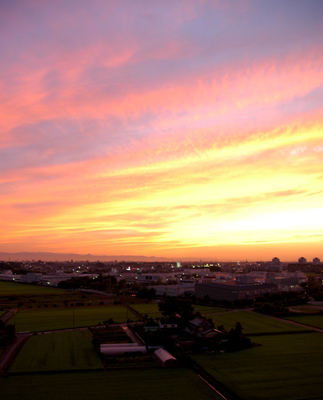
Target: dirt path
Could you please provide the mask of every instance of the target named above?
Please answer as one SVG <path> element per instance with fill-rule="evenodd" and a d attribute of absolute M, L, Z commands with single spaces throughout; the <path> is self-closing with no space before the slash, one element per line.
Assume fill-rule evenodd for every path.
<path fill-rule="evenodd" d="M 12 309 L 10 310 L 1 317 L 0 320 L 1 320 L 5 323 L 10 319 L 12 315 L 13 315 L 17 312 L 19 311 L 16 309 Z"/>
<path fill-rule="evenodd" d="M 11 344 L 7 346 L 0 356 L 0 373 L 6 372 L 5 371 L 6 367 L 11 358 L 15 353 L 15 352 L 19 347 L 28 337 L 32 336 L 32 334 L 18 334 L 14 340 Z"/>
<path fill-rule="evenodd" d="M 132 341 L 133 343 L 137 343 L 140 346 L 145 346 L 145 345 L 131 330 L 127 327 L 123 327 L 123 328 L 128 336 Z"/>

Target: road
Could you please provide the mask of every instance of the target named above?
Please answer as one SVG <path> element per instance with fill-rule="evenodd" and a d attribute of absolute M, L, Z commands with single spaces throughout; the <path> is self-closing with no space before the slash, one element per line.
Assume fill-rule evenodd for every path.
<path fill-rule="evenodd" d="M 6 367 L 11 358 L 14 354 L 17 349 L 28 337 L 32 336 L 32 332 L 27 334 L 17 334 L 16 337 L 12 343 L 6 347 L 6 348 L 0 356 L 0 373 L 6 372 L 5 371 Z"/>
<path fill-rule="evenodd" d="M 1 320 L 5 323 L 11 318 L 11 316 L 15 314 L 18 310 L 16 309 L 10 309 L 7 313 L 3 315 L 0 319 Z"/>

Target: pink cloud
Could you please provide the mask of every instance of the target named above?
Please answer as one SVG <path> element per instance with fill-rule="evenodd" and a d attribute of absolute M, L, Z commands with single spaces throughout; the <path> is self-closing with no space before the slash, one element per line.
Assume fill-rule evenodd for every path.
<path fill-rule="evenodd" d="M 139 244 L 147 247 L 154 245 L 156 249 L 189 248 L 185 223 L 209 229 L 203 217 L 214 218 L 240 216 L 254 208 L 270 214 L 274 205 L 289 203 L 294 207 L 316 207 L 321 194 L 316 190 L 322 158 L 321 148 L 323 63 L 318 3 L 311 2 L 290 9 L 280 2 L 270 5 L 249 1 L 233 2 L 210 1 L 148 2 L 95 2 L 91 7 L 84 1 L 58 2 L 22 1 L 19 8 L 15 0 L 0 6 L 2 32 L 0 68 L 0 160 L 1 220 L 8 240 L 24 243 L 40 240 L 39 246 L 69 246 L 63 242 L 71 235 L 70 247 L 81 248 L 87 239 L 96 250 L 114 242 L 119 249 L 133 248 Z M 201 247 L 195 237 L 194 245 Z"/>

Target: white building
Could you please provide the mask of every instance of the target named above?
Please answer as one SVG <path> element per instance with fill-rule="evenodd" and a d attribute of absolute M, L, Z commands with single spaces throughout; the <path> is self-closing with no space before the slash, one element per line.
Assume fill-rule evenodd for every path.
<path fill-rule="evenodd" d="M 165 283 L 172 280 L 176 281 L 177 273 L 170 272 L 167 272 L 163 273 L 159 273 L 153 274 L 155 273 L 146 274 L 148 273 L 138 274 L 138 278 L 137 281 L 141 283 L 146 283 L 148 284 L 154 281 L 155 283 L 159 280 L 164 283 Z"/>
<path fill-rule="evenodd" d="M 164 296 L 175 297 L 183 295 L 187 292 L 195 293 L 195 284 L 193 283 L 191 284 L 171 285 L 163 285 L 153 286 L 153 287 L 156 291 L 156 295 L 159 296 Z"/>
<path fill-rule="evenodd" d="M 154 355 L 162 366 L 163 367 L 177 367 L 180 365 L 179 364 L 178 360 L 165 350 L 161 348 L 158 348 L 154 353 Z"/>
<path fill-rule="evenodd" d="M 43 276 L 42 273 L 28 273 L 25 275 L 21 275 L 20 278 L 20 282 L 29 283 L 36 283 L 40 281 Z"/>

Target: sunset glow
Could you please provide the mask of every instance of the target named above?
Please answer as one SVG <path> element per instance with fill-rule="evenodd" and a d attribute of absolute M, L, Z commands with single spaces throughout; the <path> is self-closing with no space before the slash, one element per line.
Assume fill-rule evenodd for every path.
<path fill-rule="evenodd" d="M 0 219 L 1 235 L 0 252 L 38 251 L 106 255 L 141 255 L 179 258 L 246 259 L 270 259 L 276 256 L 283 260 L 323 256 L 323 3 L 317 0 L 271 1 L 127 1 L 74 0 L 64 1 L 13 0 L 0 3 Z"/>

